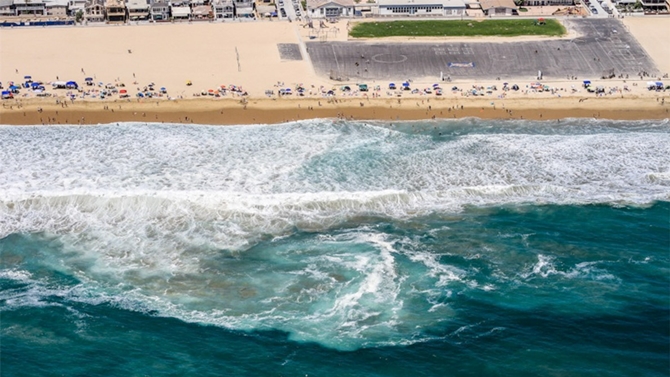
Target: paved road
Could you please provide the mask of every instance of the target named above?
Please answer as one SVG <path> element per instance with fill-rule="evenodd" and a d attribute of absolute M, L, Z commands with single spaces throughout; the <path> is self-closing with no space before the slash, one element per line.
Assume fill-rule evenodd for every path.
<path fill-rule="evenodd" d="M 535 42 L 477 43 L 411 43 L 327 42 L 307 42 L 307 49 L 317 74 L 338 77 L 348 80 L 399 80 L 432 77 L 439 79 L 441 73 L 454 79 L 495 78 L 527 77 L 531 79 L 537 77 L 538 71 L 542 71 L 544 78 L 565 78 L 569 75 L 585 79 L 599 78 L 606 70 L 614 69 L 615 74 L 628 74 L 632 77 L 641 71 L 658 74 L 655 64 L 636 40 L 617 19 L 577 19 L 564 21 L 581 33 L 582 37 L 571 40 L 555 40 Z"/>

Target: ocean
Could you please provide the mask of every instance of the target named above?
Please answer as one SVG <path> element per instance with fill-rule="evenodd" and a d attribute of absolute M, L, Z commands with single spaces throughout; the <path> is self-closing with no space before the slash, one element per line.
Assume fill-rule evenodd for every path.
<path fill-rule="evenodd" d="M 0 127 L 0 363 L 2 376 L 669 376 L 670 364 L 670 122 L 569 119 L 558 121 L 512 121 L 466 119 L 445 121 L 389 122 L 314 120 L 274 125 L 218 126 L 129 123 L 90 126 Z"/>

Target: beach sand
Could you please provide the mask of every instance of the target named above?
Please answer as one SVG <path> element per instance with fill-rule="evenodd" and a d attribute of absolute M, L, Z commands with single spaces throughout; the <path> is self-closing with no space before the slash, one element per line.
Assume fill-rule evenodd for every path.
<path fill-rule="evenodd" d="M 651 102 L 646 98 L 591 98 L 581 101 L 573 96 L 548 100 L 535 98 L 523 99 L 495 100 L 477 98 L 449 99 L 426 99 L 414 98 L 392 99 L 342 99 L 332 102 L 321 99 L 250 99 L 246 105 L 240 101 L 226 100 L 192 99 L 173 101 L 119 101 L 106 103 L 76 102 L 65 107 L 51 103 L 32 102 L 9 110 L 4 108 L 1 121 L 5 124 L 27 125 L 36 124 L 101 124 L 119 122 L 142 122 L 216 124 L 224 125 L 245 124 L 269 124 L 316 118 L 331 118 L 387 121 L 475 117 L 487 119 L 530 119 L 541 120 L 573 118 L 622 119 L 628 120 L 643 119 L 670 119 L 670 103 Z"/>
<path fill-rule="evenodd" d="M 663 74 L 670 73 L 670 16 L 657 16 L 643 17 L 627 17 L 622 20 L 630 33 L 634 36 L 657 65 L 657 67 Z"/>
<path fill-rule="evenodd" d="M 527 87 L 528 78 L 518 78 L 522 90 L 504 92 L 499 90 L 482 97 L 464 96 L 463 92 L 445 91 L 444 96 L 403 94 L 402 99 L 382 88 L 373 99 L 371 93 L 338 93 L 335 102 L 317 93 L 320 87 L 328 88 L 345 85 L 316 75 L 304 50 L 303 41 L 309 37 L 309 30 L 297 22 L 260 21 L 256 22 L 187 23 L 144 25 L 3 29 L 0 35 L 0 78 L 4 83 L 10 80 L 21 82 L 24 74 L 45 82 L 60 80 L 75 80 L 82 84 L 85 77 L 93 77 L 96 82 L 118 84 L 123 83 L 130 94 L 153 81 L 157 87 L 166 87 L 173 100 L 159 99 L 86 99 L 66 100 L 65 91 L 57 91 L 59 97 L 33 98 L 22 97 L 3 101 L 0 110 L 0 124 L 92 124 L 125 121 L 218 124 L 272 123 L 311 118 L 342 118 L 392 120 L 468 117 L 496 118 L 555 119 L 570 117 L 593 117 L 615 119 L 668 119 L 668 104 L 664 97 L 670 97 L 666 92 L 650 92 L 645 89 L 645 80 L 609 80 L 603 83 L 608 89 L 628 87 L 629 91 L 616 91 L 600 97 L 581 88 L 580 81 L 559 80 L 542 82 L 556 89 L 553 93 L 533 91 Z M 223 98 L 193 97 L 197 93 L 231 84 L 241 86 L 249 93 L 248 99 L 229 95 Z M 662 70 L 668 61 L 668 46 L 654 50 L 643 40 L 659 36 L 646 27 L 641 32 L 631 27 Z M 278 81 L 286 88 L 301 84 L 314 93 L 307 97 L 266 97 L 265 90 L 279 91 Z M 304 60 L 299 61 L 282 61 L 277 47 L 277 43 L 296 43 L 302 46 Z M 492 81 L 467 80 L 444 83 L 445 90 L 454 85 L 462 89 L 500 84 Z M 333 39 L 346 40 L 346 20 L 330 26 Z M 423 88 L 433 83 L 418 80 L 412 87 Z M 193 86 L 185 85 L 189 79 Z"/>

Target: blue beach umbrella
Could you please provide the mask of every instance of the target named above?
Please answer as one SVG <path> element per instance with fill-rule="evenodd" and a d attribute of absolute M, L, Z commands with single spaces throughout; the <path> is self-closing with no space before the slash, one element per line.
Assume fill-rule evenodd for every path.
<path fill-rule="evenodd" d="M 24 79 L 26 80 L 30 80 L 33 78 L 30 76 L 24 76 Z"/>
<path fill-rule="evenodd" d="M 10 85 L 9 88 L 11 90 L 17 90 L 21 88 L 15 85 Z"/>
<path fill-rule="evenodd" d="M 409 82 L 403 82 L 402 85 L 404 87 L 408 87 L 410 86 Z"/>

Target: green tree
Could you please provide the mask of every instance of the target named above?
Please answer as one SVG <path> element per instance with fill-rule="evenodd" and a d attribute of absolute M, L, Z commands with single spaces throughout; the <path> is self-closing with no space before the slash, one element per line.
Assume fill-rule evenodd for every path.
<path fill-rule="evenodd" d="M 78 10 L 75 15 L 75 20 L 77 23 L 81 23 L 83 19 L 84 14 L 82 10 Z"/>

